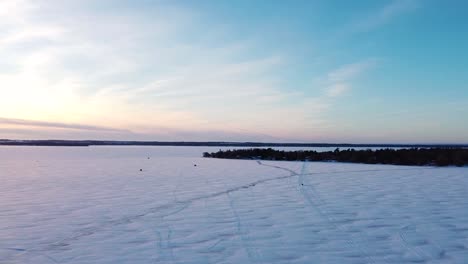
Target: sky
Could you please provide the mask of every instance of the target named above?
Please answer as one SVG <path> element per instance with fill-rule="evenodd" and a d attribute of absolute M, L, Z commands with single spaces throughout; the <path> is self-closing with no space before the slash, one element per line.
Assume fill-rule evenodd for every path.
<path fill-rule="evenodd" d="M 318 0 L 314 1 L 246 0 L 227 1 L 219 0 L 99 0 L 0 0 L 0 138 L 19 139 L 72 139 L 306 142 L 353 143 L 468 143 L 468 15 L 468 2 L 461 0 L 376 0 L 346 1 Z"/>

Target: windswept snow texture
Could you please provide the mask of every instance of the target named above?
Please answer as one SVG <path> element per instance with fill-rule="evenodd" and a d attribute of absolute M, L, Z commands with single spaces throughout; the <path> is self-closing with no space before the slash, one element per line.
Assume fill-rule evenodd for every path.
<path fill-rule="evenodd" d="M 83 148 L 23 147 L 1 147 L 0 152 L 0 263 L 269 263 L 468 263 L 468 168 L 444 168 L 346 164 L 204 159 L 200 157 L 203 151 L 215 151 L 220 148 L 174 147 L 98 147 Z"/>

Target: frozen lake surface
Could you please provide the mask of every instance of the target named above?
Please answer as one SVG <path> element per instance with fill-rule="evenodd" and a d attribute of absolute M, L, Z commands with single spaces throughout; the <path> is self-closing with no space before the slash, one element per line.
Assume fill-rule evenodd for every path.
<path fill-rule="evenodd" d="M 267 263 L 468 263 L 468 168 L 444 168 L 349 164 L 227 160 L 208 159 L 200 158 L 204 151 L 214 152 L 221 148 L 193 147 L 0 147 L 0 263 Z"/>

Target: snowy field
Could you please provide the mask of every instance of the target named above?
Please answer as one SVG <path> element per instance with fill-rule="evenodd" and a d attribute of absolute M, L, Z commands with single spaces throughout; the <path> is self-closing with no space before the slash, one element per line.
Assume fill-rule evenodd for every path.
<path fill-rule="evenodd" d="M 200 158 L 204 151 L 216 151 L 220 148 L 180 147 L 0 147 L 0 263 L 264 263 L 468 263 L 468 168 L 443 168 L 324 163 L 223 160 Z"/>

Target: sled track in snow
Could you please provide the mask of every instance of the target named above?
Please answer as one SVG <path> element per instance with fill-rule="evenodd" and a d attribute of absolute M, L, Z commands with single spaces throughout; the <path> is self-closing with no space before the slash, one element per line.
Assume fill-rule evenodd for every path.
<path fill-rule="evenodd" d="M 260 161 L 256 161 L 259 165 L 271 167 L 290 172 L 292 176 L 298 176 L 298 189 L 304 199 L 305 203 L 309 205 L 310 208 L 319 214 L 322 219 L 335 229 L 344 232 L 335 222 L 335 220 L 331 218 L 327 212 L 322 208 L 325 203 L 324 201 L 318 194 L 313 186 L 309 184 L 305 185 L 304 182 L 304 176 L 307 175 L 321 174 L 319 173 L 306 173 L 307 162 L 303 162 L 300 174 L 290 169 L 274 165 L 269 165 L 265 164 Z M 361 247 L 356 244 L 352 239 L 346 239 L 348 245 L 356 248 L 361 252 L 361 256 L 366 258 L 368 261 L 368 263 L 377 263 L 371 259 L 367 251 L 366 251 Z M 305 188 L 307 186 L 310 191 Z"/>
<path fill-rule="evenodd" d="M 222 191 L 210 194 L 197 196 L 189 199 L 181 200 L 168 204 L 166 204 L 150 208 L 146 211 L 139 214 L 124 217 L 113 220 L 110 220 L 98 226 L 94 227 L 84 228 L 76 232 L 70 236 L 42 247 L 35 247 L 27 249 L 20 249 L 24 251 L 18 255 L 21 255 L 32 252 L 47 251 L 54 251 L 64 249 L 74 242 L 80 240 L 81 238 L 90 236 L 94 234 L 119 225 L 129 224 L 139 219 L 152 214 L 157 215 L 158 218 L 163 218 L 180 212 L 191 205 L 192 203 L 225 195 L 238 191 L 254 187 L 258 184 L 284 179 L 297 176 L 298 175 L 284 175 L 280 176 L 259 180 L 243 185 L 235 187 Z M 163 238 L 164 236 L 159 235 L 161 238 L 159 245 L 166 243 Z M 182 207 L 174 211 L 173 208 L 182 205 Z M 165 247 L 159 249 L 164 251 Z M 54 262 L 58 263 L 55 259 Z"/>
<path fill-rule="evenodd" d="M 240 238 L 242 245 L 242 246 L 246 252 L 249 259 L 250 263 L 255 263 L 261 260 L 261 255 L 256 248 L 251 248 L 248 242 L 250 240 L 248 236 L 248 232 L 242 224 L 240 217 L 234 205 L 234 200 L 229 192 L 227 192 L 226 195 L 229 201 L 229 205 L 232 212 L 236 220 L 236 226 L 238 235 Z"/>
<path fill-rule="evenodd" d="M 41 256 L 42 256 L 51 261 L 54 263 L 60 263 L 59 261 L 52 257 L 39 250 L 35 249 L 31 249 L 15 248 L 4 248 L 4 250 L 11 251 L 20 252 L 19 254 L 14 256 L 8 259 L 14 259 L 23 255 L 31 254 L 35 254 Z M 15 261 L 14 263 L 16 263 Z"/>
<path fill-rule="evenodd" d="M 428 168 L 409 168 L 381 170 L 359 170 L 337 171 L 318 173 L 306 173 L 306 162 L 304 162 L 300 173 L 297 173 L 290 169 L 274 165 L 269 165 L 259 161 L 256 162 L 260 165 L 275 168 L 290 172 L 292 176 L 298 176 L 298 188 L 309 205 L 321 215 L 321 217 L 335 228 L 341 230 L 335 219 L 333 219 L 327 211 L 325 205 L 326 204 L 312 184 L 306 184 L 304 180 L 304 176 L 312 175 L 325 174 L 356 173 L 363 172 L 401 171 L 426 170 L 434 170 L 439 169 L 434 167 Z M 443 259 L 449 263 L 454 263 L 446 254 L 446 251 L 437 243 L 425 237 L 419 232 L 417 230 L 417 226 L 412 224 L 408 224 L 398 230 L 398 233 L 392 235 L 396 236 L 400 246 L 411 252 L 420 258 L 418 261 L 423 262 L 434 260 L 441 260 Z M 364 248 L 359 246 L 351 240 L 348 240 L 348 244 L 353 245 L 363 253 L 369 253 Z M 378 263 L 372 259 L 369 254 L 363 254 L 369 261 L 369 263 Z M 420 242 L 415 243 L 409 240 L 419 237 Z M 432 249 L 430 250 L 424 249 L 419 247 L 418 243 Z M 426 200 L 431 200 L 423 193 L 422 193 Z M 388 264 L 388 256 L 383 259 Z"/>
<path fill-rule="evenodd" d="M 167 224 L 159 225 L 156 229 L 156 235 L 158 239 L 157 247 L 160 258 L 157 260 L 164 261 L 168 261 L 174 263 L 175 261 L 175 256 L 174 256 L 171 244 L 172 228 Z M 175 210 L 168 214 L 161 216 L 160 219 L 164 224 L 164 218 L 173 215 L 177 214 L 185 209 L 191 204 L 187 203 L 178 203 L 180 207 L 175 209 Z"/>
<path fill-rule="evenodd" d="M 446 257 L 445 250 L 441 249 L 440 247 L 433 243 L 428 239 L 424 238 L 420 238 L 418 242 L 412 242 L 409 240 L 422 235 L 416 230 L 416 226 L 412 225 L 408 225 L 401 228 L 398 233 L 397 237 L 402 245 L 409 251 L 413 253 L 420 258 L 416 261 L 427 262 L 427 260 L 433 260 L 435 259 L 439 261 Z M 430 254 L 429 251 L 423 249 L 418 246 L 430 246 L 432 250 L 430 251 L 435 254 Z M 451 259 L 448 263 L 452 263 Z"/>

